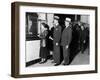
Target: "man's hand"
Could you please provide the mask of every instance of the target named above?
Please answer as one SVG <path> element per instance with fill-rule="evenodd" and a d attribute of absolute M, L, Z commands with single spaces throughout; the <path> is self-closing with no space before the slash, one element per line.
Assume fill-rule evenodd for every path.
<path fill-rule="evenodd" d="M 56 43 L 56 46 L 58 46 L 58 43 Z"/>
<path fill-rule="evenodd" d="M 40 34 L 37 34 L 38 37 L 40 37 Z"/>
<path fill-rule="evenodd" d="M 53 39 L 50 35 L 49 39 L 53 40 Z"/>
<path fill-rule="evenodd" d="M 84 39 L 83 43 L 87 42 L 85 41 Z"/>
<path fill-rule="evenodd" d="M 68 49 L 68 45 L 67 44 L 65 48 Z"/>

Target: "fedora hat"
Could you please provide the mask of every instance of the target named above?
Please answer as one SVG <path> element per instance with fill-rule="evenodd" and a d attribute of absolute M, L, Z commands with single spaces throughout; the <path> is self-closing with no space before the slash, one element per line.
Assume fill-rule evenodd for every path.
<path fill-rule="evenodd" d="M 59 20 L 59 17 L 58 16 L 54 16 L 54 19 Z"/>
<path fill-rule="evenodd" d="M 71 22 L 71 19 L 70 18 L 66 18 L 65 21 L 70 22 Z"/>

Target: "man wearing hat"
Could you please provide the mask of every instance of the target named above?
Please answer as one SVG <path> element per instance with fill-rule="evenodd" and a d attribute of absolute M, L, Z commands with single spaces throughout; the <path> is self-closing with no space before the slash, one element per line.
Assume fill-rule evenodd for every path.
<path fill-rule="evenodd" d="M 60 46 L 61 32 L 61 26 L 59 24 L 59 17 L 58 16 L 54 16 L 54 25 L 53 38 L 53 42 L 54 50 L 53 57 L 55 64 L 54 66 L 56 66 L 60 64 Z"/>
<path fill-rule="evenodd" d="M 61 41 L 61 45 L 63 49 L 63 58 L 64 58 L 63 62 L 64 60 L 63 65 L 68 65 L 69 63 L 69 46 L 71 42 L 72 34 L 72 30 L 70 26 L 71 19 L 70 18 L 66 18 L 65 21 L 65 28 L 62 33 Z"/>
<path fill-rule="evenodd" d="M 81 23 L 79 26 L 80 27 L 79 32 L 79 47 L 81 51 L 81 53 L 84 53 L 86 41 L 86 36 L 87 38 L 86 34 L 86 30 L 84 24 Z"/>

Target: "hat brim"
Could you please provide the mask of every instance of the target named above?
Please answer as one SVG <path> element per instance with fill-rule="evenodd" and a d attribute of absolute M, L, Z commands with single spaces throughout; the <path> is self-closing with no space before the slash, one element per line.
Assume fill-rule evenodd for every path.
<path fill-rule="evenodd" d="M 72 21 L 65 20 L 65 22 L 70 22 Z"/>
<path fill-rule="evenodd" d="M 56 18 L 55 18 L 53 19 L 60 20 Z"/>

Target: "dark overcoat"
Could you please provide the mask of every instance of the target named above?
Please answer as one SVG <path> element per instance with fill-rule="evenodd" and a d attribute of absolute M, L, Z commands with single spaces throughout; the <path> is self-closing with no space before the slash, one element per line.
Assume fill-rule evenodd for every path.
<path fill-rule="evenodd" d="M 68 27 L 64 29 L 62 33 L 61 42 L 61 44 L 63 48 L 63 52 L 64 64 L 69 64 L 69 56 L 70 56 L 69 52 L 69 48 L 72 38 L 72 31 L 71 27 Z M 68 46 L 68 48 L 65 47 Z"/>
<path fill-rule="evenodd" d="M 62 33 L 61 41 L 61 45 L 64 46 L 68 45 L 68 47 L 71 42 L 72 36 L 72 30 L 69 26 L 68 28 L 65 28 Z"/>
<path fill-rule="evenodd" d="M 53 43 L 54 47 L 53 45 L 54 49 L 54 55 L 53 53 L 54 62 L 58 64 L 60 63 L 60 46 L 61 34 L 61 27 L 62 26 L 58 25 L 54 28 L 53 35 Z M 59 45 L 56 45 L 57 44 Z"/>

